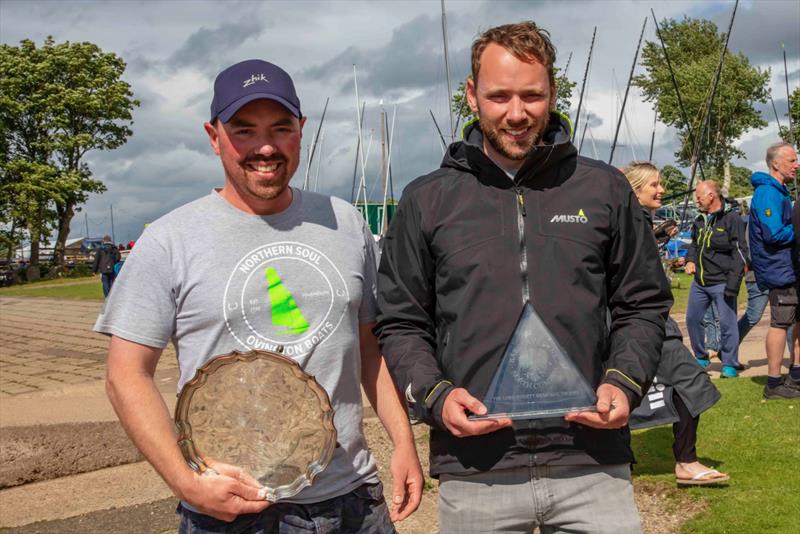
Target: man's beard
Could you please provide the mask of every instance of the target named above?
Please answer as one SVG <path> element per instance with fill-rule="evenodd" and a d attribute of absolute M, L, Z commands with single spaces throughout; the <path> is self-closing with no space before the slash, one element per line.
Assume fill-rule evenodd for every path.
<path fill-rule="evenodd" d="M 547 124 L 546 120 L 539 125 L 537 120 L 532 117 L 529 125 L 533 130 L 532 134 L 521 142 L 517 142 L 511 141 L 504 137 L 499 128 L 479 116 L 479 124 L 483 134 L 495 150 L 504 157 L 511 160 L 520 161 L 525 159 L 532 150 L 534 146 L 538 145 L 542 139 Z"/>

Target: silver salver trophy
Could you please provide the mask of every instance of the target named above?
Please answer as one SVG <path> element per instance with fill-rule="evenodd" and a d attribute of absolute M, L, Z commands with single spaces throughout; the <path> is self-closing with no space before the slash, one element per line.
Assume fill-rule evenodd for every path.
<path fill-rule="evenodd" d="M 483 401 L 487 409 L 485 414 L 468 416 L 473 420 L 499 418 L 522 419 L 541 419 L 557 417 L 575 411 L 596 411 L 596 394 L 578 368 L 538 315 L 529 301 L 524 308 Z"/>
<path fill-rule="evenodd" d="M 326 391 L 293 360 L 274 352 L 252 351 L 245 353 L 234 352 L 211 359 L 180 392 L 175 412 L 175 420 L 179 446 L 189 466 L 199 473 L 214 472 L 210 465 L 219 462 L 240 467 L 261 485 L 261 493 L 271 502 L 293 496 L 312 483 L 315 477 L 326 468 L 332 457 L 338 439 L 333 423 L 333 410 Z"/>

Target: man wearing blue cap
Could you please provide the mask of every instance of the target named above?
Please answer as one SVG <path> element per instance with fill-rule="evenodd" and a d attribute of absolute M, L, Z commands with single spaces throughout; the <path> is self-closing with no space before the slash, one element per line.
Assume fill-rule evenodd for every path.
<path fill-rule="evenodd" d="M 225 175 L 225 186 L 160 218 L 149 226 L 132 252 L 110 298 L 95 325 L 95 330 L 111 335 L 106 390 L 129 436 L 181 501 L 181 532 L 271 531 L 395 532 L 391 522 L 405 519 L 419 505 L 423 479 L 406 413 L 371 332 L 377 314 L 375 243 L 360 214 L 344 201 L 292 188 L 288 185 L 299 163 L 304 120 L 291 77 L 278 66 L 253 59 L 229 67 L 216 78 L 210 120 L 204 126 L 213 150 L 221 159 Z M 159 356 L 171 338 L 175 346 L 180 368 L 179 389 L 211 358 L 237 350 L 279 350 L 296 361 L 327 390 L 334 408 L 338 442 L 329 466 L 309 486 L 294 497 L 269 505 L 239 468 L 221 466 L 219 476 L 199 476 L 186 465 L 176 442 L 170 417 L 153 379 Z M 362 426 L 361 385 L 394 444 L 391 468 L 393 510 L 387 508 L 374 459 L 366 447 Z"/>

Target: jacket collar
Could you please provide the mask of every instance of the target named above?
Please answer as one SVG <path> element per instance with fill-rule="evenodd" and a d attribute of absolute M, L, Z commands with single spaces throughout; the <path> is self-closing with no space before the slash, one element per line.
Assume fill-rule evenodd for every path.
<path fill-rule="evenodd" d="M 463 131 L 463 140 L 450 145 L 443 159 L 441 166 L 459 169 L 474 174 L 483 181 L 502 188 L 511 188 L 514 184 L 538 188 L 554 185 L 574 172 L 577 164 L 577 151 L 570 139 L 570 125 L 567 118 L 555 112 L 551 112 L 548 124 L 543 135 L 544 143 L 533 148 L 517 172 L 513 184 L 506 173 L 491 160 L 483 151 L 484 136 L 477 121 L 467 124 Z"/>

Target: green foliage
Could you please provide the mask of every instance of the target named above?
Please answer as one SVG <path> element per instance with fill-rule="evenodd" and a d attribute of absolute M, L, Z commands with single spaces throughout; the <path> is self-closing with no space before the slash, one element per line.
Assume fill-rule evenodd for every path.
<path fill-rule="evenodd" d="M 784 115 L 787 117 L 791 116 L 792 128 L 792 132 L 790 133 L 788 125 L 780 127 L 780 135 L 783 141 L 794 144 L 796 148 L 800 148 L 800 87 L 796 87 L 789 97 L 789 112 Z"/>
<path fill-rule="evenodd" d="M 105 191 L 104 183 L 94 178 L 83 158 L 89 150 L 110 150 L 120 147 L 132 133 L 132 109 L 140 104 L 133 97 L 129 84 L 121 79 L 125 69 L 125 62 L 113 53 L 106 53 L 92 43 L 57 43 L 49 36 L 41 48 L 29 40 L 23 40 L 19 46 L 0 45 L 0 125 L 3 140 L 0 145 L 0 191 L 4 200 L 0 205 L 0 222 L 13 231 L 1 237 L 11 246 L 21 240 L 20 228 L 26 228 L 30 239 L 35 242 L 57 229 L 56 264 L 63 264 L 63 249 L 75 207 L 86 201 L 88 193 Z"/>
<path fill-rule="evenodd" d="M 572 81 L 564 74 L 560 74 L 560 69 L 555 66 L 554 70 L 556 85 L 557 100 L 556 101 L 556 109 L 563 112 L 568 113 L 571 106 L 572 93 L 577 83 Z M 461 82 L 458 87 L 452 98 L 452 109 L 455 114 L 462 119 L 462 124 L 466 124 L 478 118 L 470 108 L 466 98 L 466 82 Z"/>
<path fill-rule="evenodd" d="M 725 163 L 735 156 L 745 157 L 735 143 L 745 132 L 753 128 L 762 128 L 767 124 L 753 106 L 755 102 L 766 102 L 768 98 L 767 85 L 770 73 L 751 66 L 746 56 L 728 51 L 725 56 L 720 80 L 710 113 L 707 119 L 708 126 L 702 139 L 703 147 L 699 154 L 700 162 L 721 171 Z M 661 22 L 661 31 L 692 129 L 696 136 L 700 134 L 706 104 L 711 94 L 712 83 L 726 35 L 718 33 L 716 25 L 708 20 L 685 18 L 681 21 L 666 19 Z M 675 155 L 681 164 L 689 166 L 693 148 L 687 126 L 684 122 L 667 64 L 659 41 L 647 41 L 641 59 L 647 73 L 634 77 L 634 84 L 642 89 L 646 101 L 654 102 L 658 115 L 663 122 L 678 129 L 681 145 Z"/>
<path fill-rule="evenodd" d="M 752 173 L 749 169 L 731 164 L 730 167 L 731 177 L 730 188 L 727 197 L 732 199 L 749 196 L 753 195 L 753 189 L 750 180 Z M 713 180 L 722 186 L 724 178 L 723 173 L 713 168 L 707 178 Z"/>
<path fill-rule="evenodd" d="M 682 192 L 687 189 L 688 179 L 678 168 L 671 165 L 666 165 L 660 170 L 661 184 L 665 191 L 664 196 L 668 196 Z"/>

